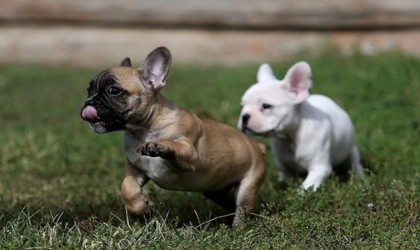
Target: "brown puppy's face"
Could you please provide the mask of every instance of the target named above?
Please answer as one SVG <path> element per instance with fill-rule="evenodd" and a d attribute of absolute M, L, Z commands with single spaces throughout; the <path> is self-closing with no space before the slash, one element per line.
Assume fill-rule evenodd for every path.
<path fill-rule="evenodd" d="M 145 60 L 141 69 L 136 69 L 131 67 L 131 63 L 129 58 L 124 59 L 119 67 L 115 67 L 101 72 L 90 82 L 88 89 L 88 97 L 80 113 L 82 119 L 88 121 L 94 132 L 103 133 L 144 125 L 147 121 L 150 112 L 150 108 L 158 92 L 165 84 L 165 80 L 168 73 L 171 58 L 170 53 L 166 48 L 160 47 L 151 52 Z"/>

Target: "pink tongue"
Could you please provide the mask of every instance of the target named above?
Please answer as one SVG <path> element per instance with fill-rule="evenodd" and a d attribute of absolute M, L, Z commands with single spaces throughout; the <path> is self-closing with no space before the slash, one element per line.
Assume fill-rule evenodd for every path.
<path fill-rule="evenodd" d="M 86 106 L 83 110 L 81 114 L 82 118 L 90 122 L 96 122 L 100 120 L 100 118 L 98 117 L 96 109 L 92 106 Z"/>

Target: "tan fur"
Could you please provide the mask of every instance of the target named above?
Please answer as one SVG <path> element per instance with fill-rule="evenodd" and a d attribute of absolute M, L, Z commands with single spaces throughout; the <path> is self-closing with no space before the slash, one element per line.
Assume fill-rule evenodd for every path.
<path fill-rule="evenodd" d="M 209 119 L 201 119 L 196 115 L 180 109 L 177 105 L 167 99 L 158 91 L 147 88 L 147 83 L 142 80 L 142 70 L 129 67 L 116 67 L 109 70 L 121 87 L 129 92 L 128 100 L 130 120 L 137 121 L 126 125 L 125 150 L 128 162 L 121 190 L 127 209 L 130 213 L 138 215 L 149 211 L 153 204 L 142 192 L 142 188 L 150 179 L 163 188 L 171 190 L 192 191 L 201 192 L 227 209 L 231 208 L 230 202 L 226 202 L 226 197 L 233 197 L 232 203 L 235 211 L 234 225 L 241 223 L 243 215 L 251 212 L 254 208 L 258 190 L 262 184 L 266 172 L 265 163 L 265 149 L 263 145 L 252 140 L 246 135 L 236 129 Z M 158 155 L 151 155 L 148 149 L 155 150 L 160 149 L 167 153 Z"/>
<path fill-rule="evenodd" d="M 240 223 L 241 212 L 250 213 L 254 208 L 257 192 L 265 176 L 265 169 L 264 152 L 261 145 L 251 140 L 245 135 L 235 129 L 208 119 L 201 119 L 194 115 L 180 109 L 169 101 L 160 96 L 157 98 L 163 101 L 153 108 L 158 110 L 151 119 L 153 124 L 149 130 L 159 132 L 152 135 L 148 133 L 150 141 L 175 151 L 175 159 L 171 162 L 172 168 L 161 164 L 149 166 L 147 161 L 142 160 L 145 156 L 137 155 L 129 166 L 140 169 L 138 179 L 143 180 L 142 174 L 146 174 L 160 186 L 166 189 L 207 192 L 221 190 L 230 184 L 241 183 L 238 188 L 236 203 L 238 213 L 234 220 L 234 224 Z M 125 179 L 122 190 L 124 198 L 135 189 L 139 198 L 134 200 L 138 203 L 133 204 L 133 199 L 126 199 L 127 208 L 131 213 L 140 214 L 150 207 L 143 204 L 143 196 L 139 190 L 140 185 L 136 182 L 128 183 Z M 167 174 L 173 176 L 170 178 L 157 176 L 154 180 L 151 168 L 168 168 Z M 133 148 L 126 149 L 131 156 L 142 143 L 148 142 L 139 139 Z M 132 138 L 129 132 L 126 137 Z"/>

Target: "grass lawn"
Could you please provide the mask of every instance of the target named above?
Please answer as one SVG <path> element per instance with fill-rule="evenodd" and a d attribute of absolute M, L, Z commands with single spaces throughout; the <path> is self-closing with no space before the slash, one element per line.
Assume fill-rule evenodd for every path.
<path fill-rule="evenodd" d="M 314 83 L 313 92 L 329 95 L 348 111 L 356 127 L 357 141 L 367 173 L 367 181 L 363 186 L 354 174 L 348 182 L 342 183 L 336 177 L 332 178 L 315 193 L 298 194 L 297 190 L 301 181 L 290 180 L 285 183 L 277 183 L 276 172 L 271 152 L 267 156 L 269 173 L 261 190 L 258 216 L 249 219 L 244 227 L 229 229 L 218 217 L 223 215 L 224 211 L 197 193 L 166 191 L 150 182 L 147 186 L 147 191 L 156 204 L 156 211 L 141 223 L 127 224 L 124 207 L 120 197 L 119 188 L 123 175 L 124 154 L 121 132 L 102 135 L 92 133 L 85 122 L 80 119 L 79 112 L 86 96 L 86 88 L 91 78 L 103 68 L 89 69 L 27 65 L 0 65 L 0 249 L 124 249 L 128 248 L 175 249 L 338 249 L 346 248 L 385 249 L 420 249 L 420 60 L 399 54 L 385 54 L 372 57 L 357 55 L 346 57 L 327 53 L 306 59 L 312 66 Z M 178 65 L 175 57 L 164 94 L 186 109 L 235 126 L 239 112 L 239 101 L 244 91 L 254 82 L 258 65 L 245 65 L 233 67 Z M 272 64 L 275 73 L 281 78 L 295 60 Z M 256 138 L 267 144 L 267 138 Z"/>

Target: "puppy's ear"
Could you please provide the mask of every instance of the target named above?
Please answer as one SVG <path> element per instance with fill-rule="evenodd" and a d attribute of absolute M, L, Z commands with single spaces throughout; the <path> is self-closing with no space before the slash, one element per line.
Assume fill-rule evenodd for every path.
<path fill-rule="evenodd" d="M 121 62 L 119 66 L 125 66 L 130 67 L 132 66 L 131 61 L 129 57 L 125 57 L 127 58 L 124 58 Z"/>
<path fill-rule="evenodd" d="M 283 85 L 291 95 L 292 98 L 295 103 L 300 103 L 304 101 L 310 94 L 310 89 L 312 85 L 311 66 L 306 62 L 301 61 L 295 64 L 290 68 L 286 74 L 285 78 L 283 80 Z"/>
<path fill-rule="evenodd" d="M 158 91 L 166 85 L 165 81 L 168 74 L 171 62 L 171 54 L 169 50 L 165 47 L 158 47 L 150 53 L 142 64 L 142 73 L 141 75 L 142 81 L 146 88 Z"/>
<path fill-rule="evenodd" d="M 272 80 L 275 80 L 276 78 L 274 75 L 272 70 L 269 64 L 265 63 L 259 67 L 257 75 L 257 79 L 258 83 L 264 82 Z"/>

